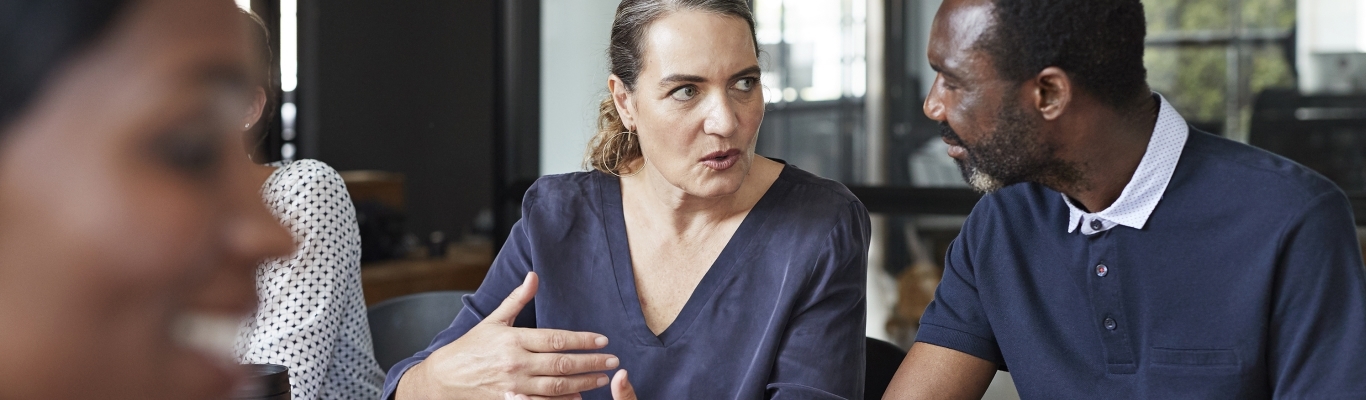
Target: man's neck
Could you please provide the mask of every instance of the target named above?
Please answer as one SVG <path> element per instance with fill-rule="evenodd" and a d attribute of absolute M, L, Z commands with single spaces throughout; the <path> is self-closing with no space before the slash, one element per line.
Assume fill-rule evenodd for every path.
<path fill-rule="evenodd" d="M 1096 110 L 1079 119 L 1078 124 L 1082 131 L 1074 136 L 1075 140 L 1064 147 L 1064 157 L 1081 168 L 1082 181 L 1067 187 L 1056 188 L 1076 202 L 1088 212 L 1099 212 L 1111 206 L 1119 197 L 1132 178 L 1142 160 L 1154 130 L 1161 102 L 1154 95 L 1139 106 L 1122 111 L 1095 104 Z"/>

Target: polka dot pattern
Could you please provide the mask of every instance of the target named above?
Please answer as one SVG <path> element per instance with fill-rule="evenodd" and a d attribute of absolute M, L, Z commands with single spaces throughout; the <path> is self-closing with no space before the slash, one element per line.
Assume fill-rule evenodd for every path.
<path fill-rule="evenodd" d="M 263 197 L 274 214 L 294 235 L 298 248 L 294 255 L 264 262 L 257 271 L 257 293 L 260 303 L 256 314 L 246 320 L 237 344 L 239 362 L 280 364 L 289 367 L 292 398 L 298 400 L 329 399 L 374 399 L 379 397 L 384 375 L 374 358 L 360 278 L 360 240 L 354 208 L 339 173 L 324 163 L 312 159 L 270 165 L 278 168 L 263 186 Z"/>
<path fill-rule="evenodd" d="M 1155 95 L 1160 103 L 1158 118 L 1147 148 L 1132 178 L 1112 205 L 1098 213 L 1088 213 L 1081 210 L 1066 195 L 1062 195 L 1070 211 L 1067 231 L 1070 233 L 1080 228 L 1082 235 L 1092 235 L 1120 225 L 1141 230 L 1161 199 L 1178 163 L 1189 134 L 1188 124 L 1162 96 Z"/>

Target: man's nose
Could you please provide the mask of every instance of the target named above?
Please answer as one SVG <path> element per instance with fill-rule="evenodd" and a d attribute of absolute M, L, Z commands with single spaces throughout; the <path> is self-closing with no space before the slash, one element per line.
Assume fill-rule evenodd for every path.
<path fill-rule="evenodd" d="M 934 81 L 923 105 L 923 111 L 928 118 L 940 122 L 944 122 L 947 120 L 945 111 L 945 107 L 941 99 L 943 87 L 942 82 L 942 76 L 937 75 Z"/>

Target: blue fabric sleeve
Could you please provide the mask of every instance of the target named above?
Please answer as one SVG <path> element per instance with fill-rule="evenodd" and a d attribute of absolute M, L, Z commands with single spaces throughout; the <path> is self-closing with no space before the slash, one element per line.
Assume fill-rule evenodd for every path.
<path fill-rule="evenodd" d="M 1290 222 L 1283 232 L 1281 259 L 1276 283 L 1268 349 L 1269 376 L 1276 399 L 1361 399 L 1366 398 L 1366 316 L 1366 278 L 1355 226 L 1348 200 L 1341 192 L 1334 190 L 1317 197 L 1296 220 Z"/>
<path fill-rule="evenodd" d="M 501 304 L 508 295 L 522 283 L 531 270 L 530 245 L 525 225 L 529 218 L 524 218 L 513 225 L 507 242 L 495 259 L 485 279 L 474 294 L 466 295 L 463 299 L 464 307 L 449 327 L 438 334 L 427 349 L 397 363 L 389 371 L 384 386 L 383 399 L 393 400 L 399 380 L 410 368 L 426 359 L 431 353 L 461 337 Z M 514 326 L 527 327 L 534 327 L 535 301 L 531 300 L 524 308 L 515 321 Z"/>
<path fill-rule="evenodd" d="M 1005 364 L 998 344 L 984 310 L 976 287 L 974 270 L 968 246 L 977 230 L 972 228 L 974 219 L 970 216 L 959 235 L 949 246 L 945 260 L 943 277 L 935 292 L 934 298 L 923 314 L 917 334 L 916 341 L 956 350 L 993 363 L 1004 370 Z M 982 210 L 988 200 L 983 200 L 972 213 L 979 216 L 987 213 Z"/>
<path fill-rule="evenodd" d="M 786 330 L 767 389 L 770 399 L 863 399 L 865 367 L 865 330 L 867 255 L 870 237 L 870 224 L 866 209 L 859 202 L 850 202 L 850 209 L 830 232 L 825 255 L 813 269 L 806 291 Z"/>

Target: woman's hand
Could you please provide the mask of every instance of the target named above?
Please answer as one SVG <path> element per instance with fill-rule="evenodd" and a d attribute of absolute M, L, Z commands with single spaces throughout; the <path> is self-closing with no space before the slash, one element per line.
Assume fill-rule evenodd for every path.
<path fill-rule="evenodd" d="M 620 363 L 616 357 L 606 354 L 565 354 L 566 351 L 602 349 L 609 341 L 602 334 L 545 329 L 514 328 L 512 323 L 524 306 L 534 298 L 539 280 L 534 272 L 529 273 L 524 283 L 512 292 L 501 305 L 462 337 L 432 353 L 428 358 L 405 373 L 397 390 L 396 399 L 500 399 L 510 392 L 526 394 L 533 398 L 569 399 L 578 398 L 580 392 L 606 386 L 609 381 L 605 373 L 597 372 L 616 368 Z"/>
<path fill-rule="evenodd" d="M 626 369 L 622 369 L 617 372 L 612 379 L 611 384 L 611 389 L 614 400 L 638 400 L 635 394 L 633 387 L 629 382 Z M 519 394 L 507 393 L 504 400 L 533 400 L 528 396 Z"/>
<path fill-rule="evenodd" d="M 626 370 L 622 369 L 617 372 L 612 379 L 611 388 L 614 400 L 638 400 L 633 388 L 628 379 L 628 374 Z"/>

